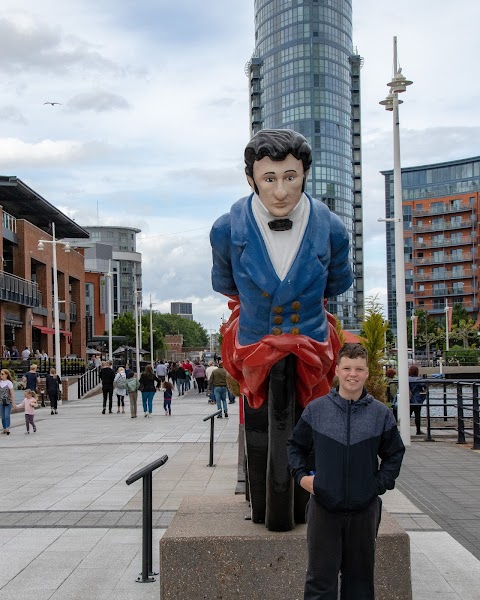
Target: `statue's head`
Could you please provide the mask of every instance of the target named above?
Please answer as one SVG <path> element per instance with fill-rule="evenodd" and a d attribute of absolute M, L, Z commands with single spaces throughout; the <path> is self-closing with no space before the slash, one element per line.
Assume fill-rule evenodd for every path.
<path fill-rule="evenodd" d="M 298 203 L 303 193 L 307 176 L 312 160 L 311 148 L 307 141 L 301 134 L 289 129 L 280 129 L 276 130 L 261 130 L 251 139 L 245 150 L 245 170 L 249 184 L 258 195 L 262 203 L 274 217 L 285 217 L 293 210 Z"/>

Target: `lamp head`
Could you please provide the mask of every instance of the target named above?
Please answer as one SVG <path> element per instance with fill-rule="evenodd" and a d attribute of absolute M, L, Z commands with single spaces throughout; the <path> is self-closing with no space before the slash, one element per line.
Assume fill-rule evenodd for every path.
<path fill-rule="evenodd" d="M 41 240 L 40 242 L 39 240 L 37 248 L 39 251 L 43 251 L 44 249 L 44 244 Z"/>
<path fill-rule="evenodd" d="M 67 253 L 70 253 L 71 251 L 71 247 L 68 242 L 67 242 L 64 247 L 64 251 Z"/>

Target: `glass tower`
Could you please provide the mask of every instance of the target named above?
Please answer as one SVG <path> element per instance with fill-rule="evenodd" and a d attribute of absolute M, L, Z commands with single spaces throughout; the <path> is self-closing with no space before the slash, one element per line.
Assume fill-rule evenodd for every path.
<path fill-rule="evenodd" d="M 255 51 L 245 70 L 249 78 L 251 130 L 252 135 L 261 129 L 287 128 L 296 130 L 309 140 L 313 151 L 313 162 L 307 184 L 307 192 L 326 203 L 345 223 L 350 236 L 352 265 L 354 272 L 354 284 L 348 291 L 328 302 L 327 309 L 338 316 L 346 329 L 357 329 L 363 310 L 363 247 L 361 179 L 360 108 L 360 69 L 363 61 L 352 49 L 352 6 L 350 0 L 255 0 Z"/>

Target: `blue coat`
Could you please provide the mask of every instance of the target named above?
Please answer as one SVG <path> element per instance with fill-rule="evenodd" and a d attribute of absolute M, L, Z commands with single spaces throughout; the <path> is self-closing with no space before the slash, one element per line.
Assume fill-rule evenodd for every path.
<path fill-rule="evenodd" d="M 324 306 L 324 298 L 333 297 L 346 291 L 352 284 L 353 278 L 349 256 L 349 239 L 344 223 L 321 202 L 307 195 L 310 205 L 310 215 L 303 239 L 293 263 L 284 280 L 280 281 L 269 258 L 267 249 L 252 212 L 252 195 L 236 201 L 229 212 L 220 217 L 214 224 L 210 234 L 213 256 L 212 281 L 214 290 L 228 296 L 239 296 L 240 308 L 238 339 L 241 345 L 256 343 L 266 335 L 301 334 L 321 342 L 328 338 L 328 326 Z"/>

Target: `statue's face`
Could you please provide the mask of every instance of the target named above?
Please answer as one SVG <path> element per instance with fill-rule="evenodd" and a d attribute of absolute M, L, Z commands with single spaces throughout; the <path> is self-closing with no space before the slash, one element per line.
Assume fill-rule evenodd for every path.
<path fill-rule="evenodd" d="M 273 216 L 282 218 L 288 216 L 298 203 L 302 195 L 303 183 L 305 174 L 302 161 L 289 154 L 283 161 L 274 161 L 269 156 L 254 162 L 253 169 L 253 178 L 246 176 L 252 190 L 256 184 L 261 202 Z"/>

